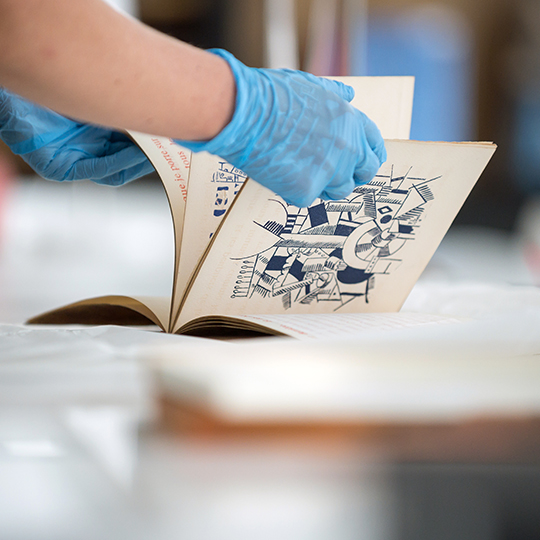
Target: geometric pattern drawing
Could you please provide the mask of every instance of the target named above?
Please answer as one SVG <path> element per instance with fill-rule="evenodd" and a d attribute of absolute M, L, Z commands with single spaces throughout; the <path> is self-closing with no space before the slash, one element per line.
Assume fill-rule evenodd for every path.
<path fill-rule="evenodd" d="M 233 259 L 239 261 L 239 271 L 231 298 L 243 298 L 258 295 L 265 297 L 280 297 L 285 310 L 297 303 L 331 302 L 335 311 L 353 301 L 369 302 L 370 293 L 376 286 L 377 276 L 390 273 L 401 263 L 400 252 L 407 243 L 414 241 L 416 232 L 426 208 L 434 198 L 430 185 L 441 177 L 426 179 L 411 176 L 412 168 L 400 176 L 395 176 L 392 166 L 389 174 L 380 174 L 367 184 L 357 187 L 348 198 L 337 201 L 317 201 L 309 208 L 299 208 L 288 205 L 279 199 L 275 199 L 272 215 L 253 225 L 266 231 L 264 242 L 255 253 L 243 254 Z"/>
<path fill-rule="evenodd" d="M 214 203 L 213 213 L 214 217 L 219 218 L 223 216 L 239 191 L 247 176 L 244 172 L 228 163 L 221 160 L 218 164 L 219 168 L 212 176 L 212 182 L 216 183 L 216 197 Z"/>

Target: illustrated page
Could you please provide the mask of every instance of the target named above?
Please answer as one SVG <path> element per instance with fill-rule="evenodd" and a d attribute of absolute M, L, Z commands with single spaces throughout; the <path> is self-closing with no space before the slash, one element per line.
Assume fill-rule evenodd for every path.
<path fill-rule="evenodd" d="M 433 143 L 401 140 L 387 142 L 388 159 L 371 183 L 356 188 L 348 198 L 340 201 L 317 200 L 311 207 L 302 209 L 288 205 L 281 199 L 253 181 L 247 183 L 224 223 L 188 293 L 176 328 L 192 318 L 209 315 L 228 315 L 298 313 L 392 312 L 398 311 L 437 247 L 494 151 L 496 145 L 477 143 Z"/>
<path fill-rule="evenodd" d="M 173 221 L 175 244 L 175 263 L 170 313 L 175 313 L 179 303 L 178 299 L 176 278 L 182 247 L 183 230 L 191 162 L 191 152 L 177 144 L 171 138 L 160 137 L 129 131 L 128 133 L 147 156 L 156 170 L 163 184 L 168 199 Z"/>
<path fill-rule="evenodd" d="M 246 174 L 221 158 L 202 152 L 193 154 L 184 224 L 182 246 L 182 256 L 178 265 L 175 279 L 176 287 L 175 303 L 173 307 L 174 313 L 193 273 L 224 216 L 246 179 Z M 342 77 L 336 78 L 355 88 L 355 95 L 352 104 L 361 109 L 378 124 L 382 134 L 387 138 L 408 138 L 411 124 L 414 83 L 414 77 Z"/>

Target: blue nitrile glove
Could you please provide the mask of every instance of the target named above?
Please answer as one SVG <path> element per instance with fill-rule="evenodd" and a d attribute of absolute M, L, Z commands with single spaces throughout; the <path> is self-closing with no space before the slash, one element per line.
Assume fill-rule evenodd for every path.
<path fill-rule="evenodd" d="M 19 155 L 39 174 L 45 178 L 59 181 L 88 179 L 101 184 L 120 185 L 149 173 L 154 170 L 144 154 L 127 136 L 118 132 L 96 126 L 75 121 L 33 103 L 0 87 L 0 139 L 6 143 L 14 153 Z"/>
<path fill-rule="evenodd" d="M 346 197 L 355 187 L 371 180 L 386 159 L 386 151 L 379 130 L 371 120 L 348 103 L 354 96 L 353 89 L 341 83 L 324 79 L 300 71 L 257 69 L 247 67 L 225 50 L 211 50 L 229 63 L 235 78 L 237 91 L 235 112 L 231 121 L 216 137 L 207 142 L 177 141 L 193 151 L 207 151 L 225 159 L 258 182 L 280 195 L 286 202 L 302 207 L 310 205 L 317 197 L 336 200 Z"/>

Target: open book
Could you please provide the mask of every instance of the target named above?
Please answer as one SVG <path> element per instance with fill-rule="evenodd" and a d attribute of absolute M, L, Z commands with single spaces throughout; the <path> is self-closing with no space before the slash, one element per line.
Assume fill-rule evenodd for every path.
<path fill-rule="evenodd" d="M 192 154 L 170 139 L 135 133 L 130 134 L 152 162 L 164 185 L 172 213 L 175 241 L 175 268 L 171 298 L 107 296 L 77 302 L 33 318 L 27 322 L 37 324 L 156 324 L 169 333 L 193 333 L 205 328 L 245 329 L 264 333 L 298 335 L 316 331 L 315 314 L 323 327 L 328 326 L 332 314 L 338 314 L 339 324 L 354 327 L 365 320 L 365 313 L 398 312 L 496 148 L 492 143 L 427 143 L 408 140 L 412 108 L 413 81 L 410 77 L 345 78 L 356 90 L 354 105 L 365 111 L 379 126 L 387 141 L 388 160 L 369 184 L 357 187 L 347 199 L 336 201 L 318 200 L 308 208 L 298 208 L 290 205 L 220 158 L 206 153 Z"/>

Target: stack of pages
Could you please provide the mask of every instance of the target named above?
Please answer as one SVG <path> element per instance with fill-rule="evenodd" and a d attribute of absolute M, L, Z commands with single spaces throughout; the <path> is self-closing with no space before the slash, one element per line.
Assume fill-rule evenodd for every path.
<path fill-rule="evenodd" d="M 172 298 L 131 298 L 112 295 L 78 302 L 36 317 L 29 322 L 44 324 L 155 324 L 170 333 L 231 333 L 244 331 L 295 336 L 316 336 L 337 326 L 353 333 L 368 321 L 385 324 L 381 314 L 398 312 L 496 148 L 492 143 L 417 142 L 408 140 L 412 111 L 413 79 L 406 77 L 357 77 L 340 79 L 354 87 L 356 94 L 353 104 L 377 122 L 385 139 L 389 158 L 372 181 L 355 189 L 348 198 L 338 201 L 318 200 L 308 208 L 293 207 L 220 158 L 204 153 L 192 154 L 169 139 L 131 132 L 131 136 L 149 157 L 164 184 L 173 217 L 175 241 L 175 268 Z"/>

